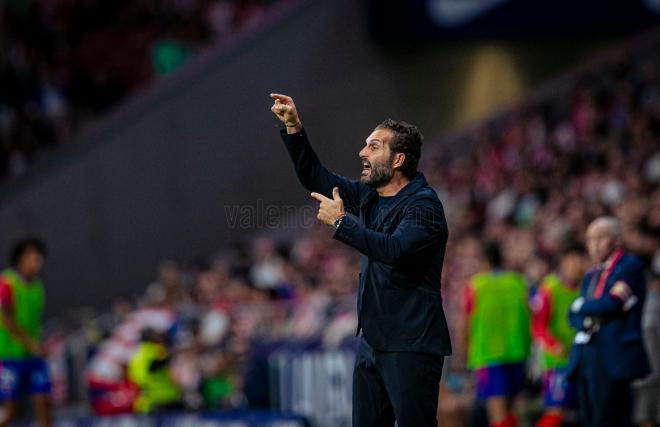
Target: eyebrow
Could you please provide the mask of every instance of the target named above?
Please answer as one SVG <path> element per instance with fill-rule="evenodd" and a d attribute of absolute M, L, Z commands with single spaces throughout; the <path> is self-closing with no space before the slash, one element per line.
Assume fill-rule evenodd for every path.
<path fill-rule="evenodd" d="M 381 144 L 383 144 L 382 140 L 375 138 L 374 138 L 370 140 L 366 140 L 366 143 L 367 145 L 371 143 L 377 142 Z"/>

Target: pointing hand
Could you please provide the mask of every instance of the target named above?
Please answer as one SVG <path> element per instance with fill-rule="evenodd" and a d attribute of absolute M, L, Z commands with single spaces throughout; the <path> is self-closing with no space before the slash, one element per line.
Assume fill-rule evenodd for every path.
<path fill-rule="evenodd" d="M 333 198 L 331 199 L 321 194 L 314 192 L 310 193 L 312 197 L 320 202 L 319 211 L 317 215 L 317 218 L 327 225 L 334 225 L 335 221 L 345 215 L 343 200 L 339 197 L 339 188 L 335 187 L 333 189 Z"/>

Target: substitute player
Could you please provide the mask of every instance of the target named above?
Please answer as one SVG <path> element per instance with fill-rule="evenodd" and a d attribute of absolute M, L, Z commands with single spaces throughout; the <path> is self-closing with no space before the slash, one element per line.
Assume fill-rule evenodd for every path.
<path fill-rule="evenodd" d="M 44 287 L 39 277 L 46 254 L 46 247 L 40 239 L 29 238 L 18 242 L 13 248 L 10 257 L 11 267 L 3 271 L 0 276 L 0 400 L 3 406 L 3 418 L 0 418 L 0 427 L 7 426 L 16 417 L 17 401 L 27 395 L 31 396 L 39 427 L 45 427 L 52 425 L 52 419 L 49 398 L 51 387 L 45 356 L 45 350 L 40 340 L 44 299 Z"/>
<path fill-rule="evenodd" d="M 577 407 L 577 391 L 574 384 L 568 381 L 566 377 L 566 367 L 568 363 L 568 356 L 576 331 L 569 325 L 568 316 L 572 302 L 579 297 L 579 284 L 584 272 L 584 268 L 586 261 L 584 248 L 576 245 L 567 249 L 562 255 L 559 267 L 559 272 L 551 274 L 545 277 L 533 301 L 532 307 L 534 316 L 533 325 L 533 334 L 536 341 L 540 344 L 542 360 L 545 413 L 537 423 L 536 427 L 557 427 L 562 425 L 566 416 L 566 411 Z"/>
<path fill-rule="evenodd" d="M 530 330 L 531 321 L 528 305 L 528 292 L 525 280 L 518 272 L 504 271 L 502 257 L 499 247 L 496 243 L 490 243 L 485 246 L 486 270 L 473 276 L 466 290 L 465 307 L 467 319 L 468 355 L 468 367 L 476 371 L 477 383 L 477 398 L 485 401 L 490 427 L 517 427 L 517 420 L 513 412 L 513 406 L 516 396 L 523 390 L 525 383 L 525 365 L 530 352 L 531 337 Z"/>

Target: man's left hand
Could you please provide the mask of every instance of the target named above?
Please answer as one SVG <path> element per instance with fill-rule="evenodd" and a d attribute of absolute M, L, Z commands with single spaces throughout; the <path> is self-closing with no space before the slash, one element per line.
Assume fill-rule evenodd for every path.
<path fill-rule="evenodd" d="M 343 201 L 340 197 L 338 188 L 336 186 L 333 190 L 333 198 L 331 199 L 326 197 L 321 194 L 314 192 L 310 193 L 312 197 L 320 202 L 319 210 L 317 218 L 327 225 L 334 225 L 334 222 L 345 215 Z"/>

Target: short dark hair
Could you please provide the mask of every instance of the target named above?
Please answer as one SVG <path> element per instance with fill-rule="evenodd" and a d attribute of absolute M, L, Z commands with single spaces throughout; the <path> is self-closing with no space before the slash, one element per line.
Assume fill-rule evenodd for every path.
<path fill-rule="evenodd" d="M 584 246 L 580 243 L 576 241 L 575 241 L 567 243 L 564 247 L 561 255 L 570 255 L 575 254 L 580 255 L 584 255 L 586 254 L 586 250 Z"/>
<path fill-rule="evenodd" d="M 14 243 L 10 253 L 9 259 L 11 267 L 16 267 L 19 263 L 24 254 L 30 250 L 34 250 L 41 254 L 43 257 L 47 257 L 47 249 L 44 241 L 39 238 L 35 237 L 26 237 Z"/>
<path fill-rule="evenodd" d="M 502 255 L 499 244 L 496 242 L 487 242 L 484 247 L 483 252 L 486 259 L 492 268 L 501 268 L 503 265 L 503 260 Z"/>
<path fill-rule="evenodd" d="M 417 171 L 419 160 L 421 156 L 421 148 L 423 140 L 423 136 L 417 127 L 404 121 L 399 121 L 388 118 L 379 124 L 375 129 L 388 129 L 392 131 L 394 136 L 390 145 L 390 149 L 392 153 L 403 153 L 406 157 L 401 167 L 401 171 L 408 179 L 412 179 L 415 175 Z"/>

